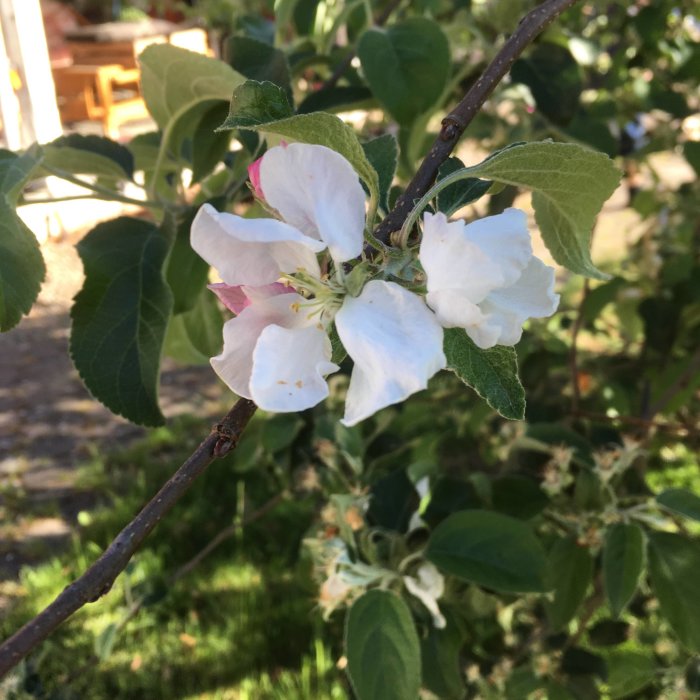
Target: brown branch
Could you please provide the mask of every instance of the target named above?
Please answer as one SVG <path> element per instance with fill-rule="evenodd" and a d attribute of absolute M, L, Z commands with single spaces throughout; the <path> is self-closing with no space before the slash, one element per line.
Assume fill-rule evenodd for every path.
<path fill-rule="evenodd" d="M 569 413 L 573 417 L 578 417 L 611 424 L 625 424 L 646 429 L 653 429 L 683 436 L 697 436 L 700 432 L 697 426 L 671 422 L 665 422 L 657 420 L 624 415 L 610 416 L 604 413 L 583 410 L 581 409 Z"/>
<path fill-rule="evenodd" d="M 590 289 L 589 279 L 585 278 L 582 296 L 577 310 L 577 314 L 572 328 L 571 341 L 571 346 L 569 356 L 569 365 L 572 388 L 572 395 L 571 410 L 572 414 L 576 414 L 579 409 L 581 394 L 579 382 L 578 351 L 578 337 L 584 322 L 583 307 L 588 296 Z"/>
<path fill-rule="evenodd" d="M 225 541 L 236 534 L 239 530 L 263 517 L 289 496 L 288 492 L 282 492 L 273 497 L 249 515 L 245 515 L 241 522 L 237 522 L 223 529 L 196 554 L 167 578 L 166 585 L 172 586 L 198 566 L 206 557 Z M 125 615 L 118 624 L 117 629 L 122 630 L 140 611 L 149 596 L 143 596 L 133 603 Z"/>
<path fill-rule="evenodd" d="M 256 410 L 255 403 L 246 399 L 240 399 L 189 458 L 131 522 L 122 530 L 96 562 L 76 580 L 64 589 L 51 604 L 0 646 L 0 678 L 4 675 L 70 616 L 89 602 L 95 602 L 109 591 L 118 575 L 122 572 L 137 549 L 155 526 L 188 490 L 194 481 L 215 458 L 223 456 L 235 448 L 242 432 Z"/>
<path fill-rule="evenodd" d="M 692 356 L 688 364 L 681 374 L 668 386 L 654 403 L 650 406 L 646 412 L 645 418 L 650 419 L 665 410 L 668 405 L 672 402 L 676 395 L 684 390 L 695 376 L 700 369 L 700 348 L 698 348 Z"/>
<path fill-rule="evenodd" d="M 289 492 L 283 491 L 270 499 L 260 507 L 248 515 L 245 515 L 242 521 L 234 523 L 221 530 L 208 544 L 193 557 L 179 568 L 168 580 L 168 584 L 173 584 L 191 571 L 197 566 L 215 549 L 223 542 L 236 534 L 239 529 L 254 522 L 262 517 L 272 510 L 284 500 L 289 497 Z"/>
<path fill-rule="evenodd" d="M 414 205 L 429 189 L 435 180 L 440 166 L 448 158 L 467 127 L 477 114 L 480 108 L 527 46 L 565 10 L 575 4 L 579 0 L 546 0 L 523 18 L 514 32 L 509 38 L 478 80 L 472 86 L 457 107 L 443 119 L 441 131 L 423 162 L 392 210 L 376 229 L 374 235 L 381 242 L 389 245 L 391 233 L 400 229 Z"/>

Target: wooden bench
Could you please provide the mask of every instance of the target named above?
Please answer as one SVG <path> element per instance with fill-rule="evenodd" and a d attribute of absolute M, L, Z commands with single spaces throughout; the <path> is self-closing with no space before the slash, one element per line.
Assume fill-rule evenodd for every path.
<path fill-rule="evenodd" d="M 149 45 L 156 43 L 168 43 L 200 53 L 208 53 L 207 34 L 200 28 L 179 29 L 166 34 L 137 37 L 130 40 L 106 41 L 72 41 L 69 36 L 85 32 L 90 27 L 83 27 L 68 35 L 67 45 L 72 53 L 73 65 L 54 67 L 53 71 L 59 109 L 62 121 L 67 123 L 85 120 L 102 122 L 105 135 L 114 138 L 118 138 L 120 125 L 128 121 L 148 117 L 148 112 L 140 95 L 137 56 Z"/>
<path fill-rule="evenodd" d="M 62 121 L 67 123 L 85 120 L 102 122 L 105 135 L 114 138 L 119 137 L 119 126 L 127 121 L 146 118 L 148 113 L 139 92 L 139 71 L 135 68 L 128 69 L 118 64 L 104 65 L 74 65 L 54 69 L 53 73 L 59 110 Z"/>

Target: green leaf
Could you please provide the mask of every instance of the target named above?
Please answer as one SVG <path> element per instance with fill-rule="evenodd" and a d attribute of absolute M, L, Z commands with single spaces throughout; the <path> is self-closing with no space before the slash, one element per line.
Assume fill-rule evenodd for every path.
<path fill-rule="evenodd" d="M 336 116 L 321 112 L 311 114 L 299 115 L 263 124 L 246 126 L 247 129 L 272 133 L 298 142 L 323 145 L 336 151 L 345 157 L 368 186 L 371 194 L 378 198 L 379 186 L 377 173 L 369 162 L 354 130 Z M 229 119 L 221 127 L 221 129 L 236 128 L 229 125 Z"/>
<path fill-rule="evenodd" d="M 437 106 L 448 79 L 450 68 L 450 54 L 447 38 L 438 24 L 426 18 L 416 17 L 397 22 L 386 28 L 370 28 L 363 33 L 358 43 L 357 52 L 366 79 L 377 98 L 400 124 L 408 125 L 420 115 Z"/>
<path fill-rule="evenodd" d="M 594 266 L 590 257 L 591 230 L 604 202 L 612 195 L 622 175 L 611 159 L 604 154 L 571 143 L 535 142 L 503 149 L 480 164 L 466 169 L 465 175 L 485 177 L 501 183 L 532 189 L 532 202 L 544 242 L 556 261 L 573 272 L 598 279 L 609 278 Z"/>
<path fill-rule="evenodd" d="M 138 57 L 141 71 L 141 88 L 144 100 L 151 115 L 161 129 L 166 131 L 192 107 L 205 100 L 220 100 L 229 101 L 232 91 L 243 82 L 244 78 L 224 62 L 168 44 L 158 44 L 147 47 Z"/>
<path fill-rule="evenodd" d="M 228 39 L 225 49 L 225 54 L 228 62 L 236 71 L 248 79 L 263 82 L 267 81 L 275 84 L 283 90 L 291 102 L 292 98 L 291 81 L 289 64 L 285 53 L 269 44 L 247 36 L 237 35 Z"/>
<path fill-rule="evenodd" d="M 528 664 L 527 666 L 516 668 L 509 676 L 506 684 L 505 693 L 506 700 L 520 700 L 531 697 L 531 694 L 538 690 L 541 686 L 542 682 L 534 673 Z"/>
<path fill-rule="evenodd" d="M 163 275 L 163 267 L 169 248 L 169 238 L 152 223 L 138 219 L 121 217 L 98 225 L 78 244 L 77 248 L 84 265 L 86 279 L 83 287 L 76 297 L 71 313 L 72 323 L 70 350 L 73 361 L 83 381 L 92 394 L 112 411 L 138 424 L 159 425 L 164 421 L 156 400 L 161 352 L 172 304 L 172 295 Z"/>
<path fill-rule="evenodd" d="M 0 331 L 7 331 L 16 325 L 24 314 L 29 312 L 39 292 L 45 273 L 45 267 L 42 255 L 35 236 L 15 212 L 15 207 L 23 186 L 30 178 L 39 161 L 35 152 L 28 152 L 20 156 L 10 152 L 0 150 L 0 239 Z"/>
<path fill-rule="evenodd" d="M 618 650 L 609 653 L 606 657 L 608 669 L 608 683 L 611 700 L 616 700 L 628 697 L 637 693 L 643 689 L 654 680 L 656 673 L 656 666 L 653 655 L 637 651 L 627 650 Z"/>
<path fill-rule="evenodd" d="M 437 629 L 431 624 L 426 634 L 421 640 L 421 653 L 423 672 L 423 684 L 435 695 L 443 700 L 458 700 L 464 696 L 465 687 L 462 677 L 459 660 L 459 652 L 462 645 L 462 639 L 459 629 L 448 616 L 446 629 Z"/>
<path fill-rule="evenodd" d="M 555 124 L 562 126 L 571 122 L 579 107 L 579 101 L 583 85 L 581 71 L 577 63 L 568 48 L 552 42 L 543 41 L 534 47 L 527 58 L 516 61 L 511 70 L 512 81 L 523 83 L 530 88 L 538 109 Z"/>
<path fill-rule="evenodd" d="M 617 618 L 627 605 L 635 593 L 644 565 L 644 533 L 638 525 L 619 523 L 609 528 L 606 533 L 602 557 L 602 572 L 605 593 L 613 616 Z"/>
<path fill-rule="evenodd" d="M 134 157 L 129 149 L 116 142 L 104 137 L 95 135 L 70 134 L 59 138 L 42 147 L 44 156 L 43 163 L 69 172 L 73 174 L 87 174 L 122 179 L 132 179 L 134 170 Z"/>
<path fill-rule="evenodd" d="M 106 661 L 111 654 L 118 635 L 119 629 L 116 623 L 109 623 L 97 636 L 94 641 L 94 652 L 100 661 Z"/>
<path fill-rule="evenodd" d="M 230 147 L 231 134 L 217 132 L 218 127 L 226 116 L 228 107 L 225 102 L 217 102 L 206 109 L 199 120 L 192 136 L 192 143 L 190 160 L 192 164 L 192 184 L 198 183 L 205 179 L 217 166 L 223 159 Z"/>
<path fill-rule="evenodd" d="M 395 137 L 390 134 L 385 134 L 362 144 L 364 152 L 369 162 L 377 173 L 379 190 L 379 206 L 388 212 L 388 196 L 395 173 L 398 161 L 398 144 Z"/>
<path fill-rule="evenodd" d="M 202 289 L 194 301 L 193 307 L 189 310 L 171 317 L 164 345 L 164 354 L 184 364 L 201 365 L 209 365 L 209 359 L 220 352 L 223 344 L 222 333 L 223 319 L 215 295 L 207 289 Z"/>
<path fill-rule="evenodd" d="M 550 446 L 563 446 L 573 448 L 573 462 L 579 464 L 594 468 L 596 463 L 593 454 L 593 447 L 589 441 L 581 435 L 559 423 L 530 423 L 526 429 L 527 437 Z"/>
<path fill-rule="evenodd" d="M 218 130 L 229 130 L 235 128 L 251 128 L 272 122 L 292 116 L 293 112 L 286 94 L 283 89 L 271 82 L 260 82 L 249 80 L 236 88 L 231 99 L 228 116 Z"/>
<path fill-rule="evenodd" d="M 685 158 L 699 177 L 700 175 L 700 142 L 696 141 L 687 141 L 683 148 L 683 154 Z"/>
<path fill-rule="evenodd" d="M 584 599 L 593 575 L 593 560 L 586 548 L 578 545 L 575 537 L 559 538 L 549 552 L 548 561 L 549 572 L 548 577 L 549 586 L 554 592 L 554 599 L 545 603 L 545 608 L 553 631 L 558 631 L 565 627 L 575 615 Z"/>
<path fill-rule="evenodd" d="M 290 447 L 305 424 L 303 420 L 296 414 L 273 414 L 267 418 L 262 424 L 260 439 L 261 445 L 269 452 L 273 454 Z"/>
<path fill-rule="evenodd" d="M 400 468 L 377 480 L 372 486 L 367 514 L 368 521 L 374 525 L 388 531 L 406 532 L 412 516 L 420 504 L 419 497 L 413 483 L 408 477 L 405 469 Z"/>
<path fill-rule="evenodd" d="M 483 503 L 476 488 L 472 482 L 448 476 L 440 476 L 431 487 L 430 500 L 421 517 L 433 528 L 450 515 L 457 511 L 480 508 Z"/>
<path fill-rule="evenodd" d="M 430 537 L 426 551 L 426 557 L 442 570 L 459 578 L 497 591 L 514 593 L 539 592 L 546 590 L 545 576 L 547 563 L 545 553 L 530 527 L 523 522 L 498 513 L 481 510 L 466 510 L 452 515 L 439 524 Z"/>
<path fill-rule="evenodd" d="M 349 675 L 358 700 L 415 700 L 418 696 L 421 679 L 421 662 L 419 642 L 410 612 L 403 600 L 393 593 L 375 589 L 367 592 L 353 604 L 347 615 L 345 633 L 345 644 Z"/>
<path fill-rule="evenodd" d="M 656 497 L 656 501 L 665 508 L 673 512 L 700 522 L 700 497 L 693 493 L 684 489 L 675 488 L 664 491 Z"/>
<path fill-rule="evenodd" d="M 174 228 L 173 244 L 166 264 L 166 277 L 173 295 L 173 313 L 179 314 L 191 309 L 198 303 L 200 295 L 207 283 L 209 266 L 192 248 L 190 242 L 190 228 L 199 208 L 191 206 L 185 213 L 180 214 Z M 220 204 L 219 200 L 211 200 L 214 205 Z"/>
<path fill-rule="evenodd" d="M 700 693 L 700 658 L 694 658 L 689 661 L 686 667 L 684 676 L 686 685 L 689 690 L 695 693 Z"/>
<path fill-rule="evenodd" d="M 141 73 L 141 89 L 146 106 L 163 133 L 155 169 L 158 173 L 168 148 L 178 157 L 186 137 L 190 137 L 205 113 L 219 102 L 228 102 L 234 89 L 244 81 L 243 77 L 222 61 L 167 44 L 150 45 L 139 57 Z"/>
<path fill-rule="evenodd" d="M 444 350 L 447 360 L 447 369 L 451 370 L 465 383 L 476 391 L 494 409 L 507 419 L 520 420 L 524 418 L 525 410 L 525 393 L 518 377 L 517 358 L 515 351 L 512 347 L 498 346 L 485 350 L 478 348 L 463 329 L 446 329 L 444 333 Z"/>
<path fill-rule="evenodd" d="M 590 644 L 597 646 L 616 646 L 624 643 L 629 639 L 631 627 L 629 623 L 623 621 L 610 619 L 602 619 L 587 630 Z"/>
<path fill-rule="evenodd" d="M 457 182 L 447 187 L 438 194 L 436 207 L 448 217 L 452 216 L 455 212 L 464 206 L 478 199 L 486 193 L 492 185 L 491 181 L 475 178 L 468 178 Z M 438 182 L 451 173 L 464 168 L 464 164 L 459 158 L 451 157 L 440 166 L 437 179 Z"/>
<path fill-rule="evenodd" d="M 540 487 L 537 481 L 529 477 L 517 474 L 508 474 L 493 480 L 491 492 L 493 509 L 510 516 L 520 519 L 530 519 L 539 514 L 549 504 L 549 499 Z"/>
<path fill-rule="evenodd" d="M 661 613 L 684 645 L 693 652 L 700 652 L 700 595 L 698 595 L 698 582 L 700 578 L 700 543 L 681 535 L 662 532 L 649 532 L 649 566 L 652 588 L 659 601 Z"/>
<path fill-rule="evenodd" d="M 372 100 L 372 92 L 364 86 L 349 85 L 351 86 L 339 86 L 318 90 L 309 94 L 299 105 L 297 111 L 300 115 L 320 111 L 330 111 L 335 112 L 348 110 L 354 105 L 358 105 Z"/>

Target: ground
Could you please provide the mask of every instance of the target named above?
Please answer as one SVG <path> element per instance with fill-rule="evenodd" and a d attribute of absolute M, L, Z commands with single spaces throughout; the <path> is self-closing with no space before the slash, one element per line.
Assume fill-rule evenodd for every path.
<path fill-rule="evenodd" d="M 28 316 L 10 332 L 0 335 L 0 580 L 16 577 L 20 566 L 48 555 L 51 549 L 67 540 L 78 512 L 91 504 L 91 494 L 76 485 L 77 467 L 91 458 L 95 451 L 119 447 L 143 434 L 143 430 L 114 415 L 92 398 L 82 384 L 68 354 L 70 301 L 82 284 L 82 268 L 74 246 L 80 233 L 58 239 L 49 239 L 42 247 L 47 267 L 47 276 L 37 303 Z M 166 360 L 162 380 L 161 405 L 167 417 L 189 412 L 215 417 L 221 413 L 226 392 L 209 367 L 184 368 Z M 19 520 L 7 517 L 13 514 L 7 510 L 18 498 L 27 510 Z"/>

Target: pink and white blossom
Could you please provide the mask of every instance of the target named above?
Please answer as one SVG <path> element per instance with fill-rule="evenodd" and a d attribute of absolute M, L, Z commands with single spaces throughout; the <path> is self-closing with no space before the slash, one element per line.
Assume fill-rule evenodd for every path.
<path fill-rule="evenodd" d="M 203 205 L 193 223 L 191 235 L 192 247 L 219 272 L 224 284 L 213 289 L 237 316 L 224 325 L 224 351 L 211 361 L 214 369 L 233 391 L 256 402 L 263 409 L 273 411 L 300 411 L 319 403 L 329 394 L 325 376 L 340 369 L 331 360 L 331 344 L 326 330 L 334 317 L 341 341 L 354 363 L 343 422 L 350 426 L 426 387 L 428 380 L 447 364 L 442 348 L 443 330 L 421 297 L 392 282 L 373 280 L 354 298 L 322 281 L 316 254 L 327 248 L 335 266 L 360 255 L 364 242 L 365 195 L 355 171 L 346 159 L 324 146 L 293 144 L 270 149 L 252 170 L 251 177 L 256 194 L 284 220 L 246 218 L 218 212 L 209 205 Z M 311 286 L 315 298 L 308 299 L 276 282 L 284 275 L 294 284 Z"/>

